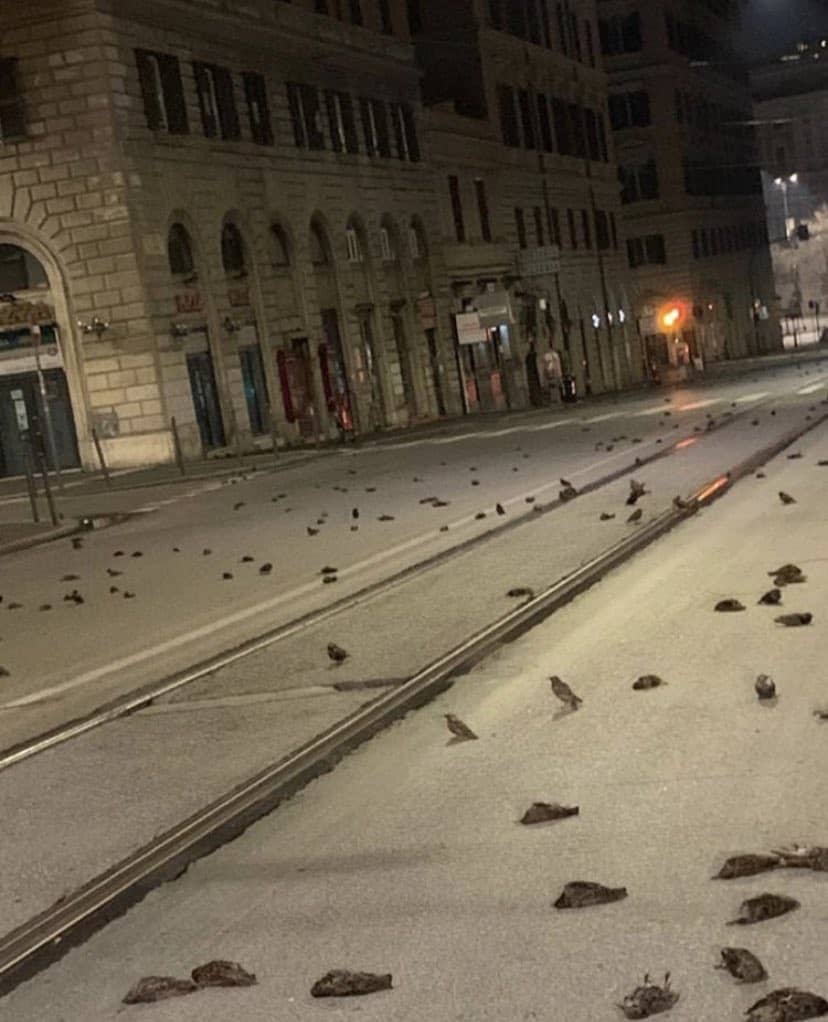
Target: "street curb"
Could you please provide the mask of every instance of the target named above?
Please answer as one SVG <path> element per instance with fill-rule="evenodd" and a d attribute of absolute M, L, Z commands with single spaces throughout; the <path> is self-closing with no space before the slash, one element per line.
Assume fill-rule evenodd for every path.
<path fill-rule="evenodd" d="M 23 550 L 29 549 L 71 536 L 85 529 L 78 523 L 57 528 L 47 533 L 25 538 L 0 545 L 0 557 Z"/>
<path fill-rule="evenodd" d="M 300 747 L 166 832 L 37 916 L 0 938 L 0 997 L 37 973 L 145 897 L 154 888 L 181 875 L 191 863 L 229 842 L 317 777 L 329 772 L 343 757 L 408 712 L 427 703 L 451 686 L 454 680 L 505 643 L 516 639 L 709 503 L 726 493 L 734 483 L 828 420 L 827 413 L 812 424 L 789 433 L 748 458 L 692 495 L 683 508 L 671 508 L 531 599 L 484 628 L 395 688 L 362 706 Z"/>

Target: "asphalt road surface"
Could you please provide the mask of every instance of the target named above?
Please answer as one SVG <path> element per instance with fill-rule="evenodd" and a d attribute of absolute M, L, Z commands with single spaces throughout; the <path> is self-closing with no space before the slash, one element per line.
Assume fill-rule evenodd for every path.
<path fill-rule="evenodd" d="M 160 889 L 55 966 L 10 994 L 0 1008 L 14 1022 L 112 1022 L 133 1013 L 167 1022 L 360 1017 L 364 1022 L 401 1020 L 598 1022 L 622 1018 L 617 1005 L 648 974 L 658 980 L 668 971 L 681 999 L 665 1017 L 676 1022 L 738 1020 L 749 1005 L 773 989 L 794 985 L 828 996 L 824 950 L 828 929 L 828 890 L 817 873 L 791 868 L 731 881 L 711 880 L 727 857 L 797 843 L 826 845 L 824 778 L 828 769 L 828 733 L 813 711 L 828 704 L 824 672 L 828 582 L 824 544 L 828 483 L 828 427 L 821 426 L 721 500 L 651 546 L 587 593 L 455 682 L 452 690 L 375 738 L 244 835 Z M 257 987 L 207 991 L 145 1008 L 124 1008 L 119 1001 L 141 975 L 183 976 L 212 957 L 238 961 L 258 976 Z M 393 973 L 393 990 L 340 1002 L 316 1002 L 308 991 L 332 967 Z M 756 605 L 773 568 L 786 561 L 802 566 L 808 583 L 784 587 L 782 611 L 812 611 L 812 626 L 787 629 L 773 622 L 780 609 Z M 624 900 L 583 910 L 558 911 L 552 906 L 567 881 L 589 880 L 628 890 Z M 728 927 L 743 900 L 767 891 L 796 898 L 798 910 L 752 926 Z M 771 976 L 763 983 L 743 986 L 715 967 L 722 946 L 751 948 Z M 580 815 L 548 825 L 521 827 L 516 820 L 536 800 L 579 805 Z M 604 495 L 596 492 L 531 524 L 550 528 L 558 513 L 592 521 Z M 748 420 L 715 434 L 715 444 L 740 453 L 757 430 Z M 552 674 L 562 676 L 584 701 L 578 712 L 567 712 L 549 691 Z M 455 712 L 479 734 L 479 741 L 451 745 L 442 717 Z M 410 502 L 408 458 L 404 470 L 385 469 L 402 511 Z M 758 703 L 753 686 L 758 673 L 771 674 L 779 690 L 775 703 Z M 800 398 L 775 396 L 774 418 L 801 419 Z M 681 451 L 696 473 L 710 460 L 702 440 Z M 460 504 L 471 460 L 467 450 L 451 471 Z M 631 683 L 644 673 L 657 673 L 666 683 L 653 691 L 635 692 Z M 716 613 L 712 607 L 722 598 L 740 598 L 744 613 Z M 451 479 L 431 468 L 430 488 L 447 492 Z M 468 596 L 468 576 L 458 572 L 455 603 Z M 499 454 L 501 492 L 513 459 Z M 557 470 L 548 465 L 531 480 L 537 488 Z M 345 461 L 331 478 L 348 487 Z M 793 494 L 797 503 L 783 506 L 777 491 Z M 652 475 L 660 491 L 674 480 Z M 580 445 L 584 469 L 593 453 Z M 788 380 L 787 394 L 806 385 Z M 485 470 L 479 448 L 472 463 Z M 624 506 L 616 491 L 609 506 Z"/>
<path fill-rule="evenodd" d="M 79 551 L 66 540 L 3 558 L 0 591 L 0 662 L 9 670 L 0 695 L 0 745 L 6 746 L 95 707 L 106 700 L 311 611 L 491 529 L 494 522 L 530 514 L 529 496 L 540 502 L 556 498 L 562 476 L 579 488 L 685 438 L 705 453 L 669 458 L 669 489 L 686 492 L 685 464 L 695 466 L 690 475 L 729 468 L 730 446 L 762 445 L 822 410 L 828 376 L 814 365 L 756 372 L 719 384 L 622 398 L 581 407 L 408 438 L 334 454 L 277 474 L 261 474 L 235 485 L 207 484 L 205 491 L 179 500 L 169 487 L 154 504 L 152 491 L 133 494 L 131 505 L 144 511 L 121 525 L 88 535 Z M 319 571 L 327 565 L 339 568 L 337 585 L 322 585 Z M 710 434 L 701 433 L 710 418 L 726 424 Z M 96 513 L 84 496 L 72 512 Z M 73 589 L 82 594 L 83 605 L 63 600 Z M 435 508 L 420 501 L 436 495 L 447 505 Z M 493 513 L 496 501 L 507 511 L 502 520 Z M 268 575 L 258 573 L 264 561 L 274 566 Z"/>

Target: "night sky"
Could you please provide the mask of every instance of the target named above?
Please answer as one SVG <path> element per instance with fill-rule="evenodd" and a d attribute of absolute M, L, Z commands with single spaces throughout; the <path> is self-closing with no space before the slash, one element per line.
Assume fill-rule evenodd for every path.
<path fill-rule="evenodd" d="M 799 39 L 823 35 L 828 36 L 828 2 L 824 0 L 747 0 L 743 14 L 743 38 L 740 42 L 745 54 L 751 58 L 775 55 L 790 48 Z"/>

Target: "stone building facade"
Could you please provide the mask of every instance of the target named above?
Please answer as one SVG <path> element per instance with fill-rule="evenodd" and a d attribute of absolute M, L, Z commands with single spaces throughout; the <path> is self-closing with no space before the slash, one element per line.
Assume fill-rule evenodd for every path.
<path fill-rule="evenodd" d="M 444 416 L 542 402 L 527 366 L 554 348 L 581 393 L 620 388 L 641 379 L 644 363 L 632 312 L 593 0 L 456 0 L 293 0 L 33 0 L 2 7 L 0 40 L 0 475 L 23 471 L 27 436 L 42 432 L 40 382 L 46 390 L 60 463 L 96 466 L 95 434 L 110 467 L 123 467 L 173 459 L 176 437 L 185 457 L 394 428 Z"/>
<path fill-rule="evenodd" d="M 658 373 L 680 375 L 707 361 L 772 350 L 780 344 L 751 101 L 746 73 L 730 43 L 742 6 L 739 0 L 599 0 L 601 46 L 610 78 L 609 105 L 621 181 L 623 227 L 636 296 L 636 316 L 649 358 Z"/>
<path fill-rule="evenodd" d="M 174 417 L 185 457 L 241 445 L 297 442 L 344 431 L 399 426 L 461 409 L 450 339 L 436 325 L 448 315 L 435 281 L 441 278 L 436 205 L 423 152 L 419 82 L 403 2 L 355 1 L 325 15 L 319 3 L 108 0 L 37 0 L 2 12 L 4 131 L 0 145 L 0 245 L 6 257 L 8 301 L 0 307 L 17 367 L 30 370 L 32 310 L 43 304 L 41 351 L 49 372 L 60 378 L 78 446 L 74 460 L 94 465 L 93 426 L 113 467 L 171 459 Z"/>
<path fill-rule="evenodd" d="M 458 331 L 458 371 L 464 383 L 467 407 L 497 408 L 530 401 L 525 363 L 531 345 L 540 357 L 553 349 L 581 395 L 622 388 L 642 379 L 643 360 L 630 310 L 626 264 L 618 229 L 619 204 L 616 168 L 606 118 L 607 78 L 601 67 L 594 2 L 545 3 L 540 0 L 518 3 L 501 0 L 419 0 L 415 41 L 423 79 L 429 152 L 441 214 L 444 266 L 453 306 L 465 329 Z M 475 310 L 483 331 L 475 342 Z"/>

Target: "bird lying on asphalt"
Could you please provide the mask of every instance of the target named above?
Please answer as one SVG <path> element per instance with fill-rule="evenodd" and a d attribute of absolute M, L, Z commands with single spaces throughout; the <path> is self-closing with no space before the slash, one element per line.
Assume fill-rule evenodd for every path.
<path fill-rule="evenodd" d="M 465 723 L 452 713 L 445 713 L 444 715 L 448 729 L 458 740 L 477 740 L 478 737 Z"/>
<path fill-rule="evenodd" d="M 740 907 L 740 914 L 736 919 L 729 921 L 726 925 L 750 925 L 783 915 L 799 908 L 801 904 L 796 900 L 785 895 L 780 895 L 769 893 L 764 893 L 758 896 L 743 901 Z"/>
<path fill-rule="evenodd" d="M 342 663 L 349 655 L 347 651 L 335 643 L 331 642 L 327 644 L 327 653 L 330 660 L 336 663 Z"/>
<path fill-rule="evenodd" d="M 577 710 L 583 701 L 580 697 L 576 696 L 568 684 L 556 675 L 549 678 L 552 691 L 558 699 L 573 710 Z"/>
<path fill-rule="evenodd" d="M 796 503 L 796 499 L 784 491 L 779 491 L 778 494 L 780 501 L 785 505 Z"/>
<path fill-rule="evenodd" d="M 780 588 L 772 588 L 763 594 L 757 603 L 763 605 L 780 605 L 782 594 Z"/>
<path fill-rule="evenodd" d="M 720 612 L 736 612 L 743 611 L 747 608 L 737 599 L 733 598 L 727 598 L 716 603 L 714 610 Z"/>
<path fill-rule="evenodd" d="M 788 627 L 797 627 L 809 625 L 812 621 L 813 617 L 812 613 L 808 612 L 801 612 L 782 615 L 775 618 L 774 621 Z"/>
<path fill-rule="evenodd" d="M 643 508 L 636 508 L 629 516 L 626 521 L 629 523 L 636 523 L 641 520 L 643 513 Z"/>
<path fill-rule="evenodd" d="M 759 982 L 767 978 L 767 973 L 759 959 L 748 949 L 727 947 L 720 950 L 722 960 L 715 968 L 728 970 L 732 976 L 744 983 L 750 983 Z"/>
<path fill-rule="evenodd" d="M 630 481 L 630 492 L 626 500 L 626 504 L 630 506 L 634 505 L 640 497 L 646 494 L 647 492 L 644 484 L 633 478 Z"/>
<path fill-rule="evenodd" d="M 644 1019 L 670 1010 L 680 998 L 679 993 L 670 989 L 670 974 L 668 971 L 665 975 L 663 987 L 650 982 L 649 975 L 645 974 L 643 984 L 634 989 L 631 994 L 627 995 L 622 1003 L 618 1005 L 626 1018 L 631 1020 L 638 1019 Z"/>
<path fill-rule="evenodd" d="M 759 674 L 756 679 L 754 687 L 760 700 L 768 700 L 774 698 L 776 694 L 775 684 L 772 678 L 764 674 Z"/>
<path fill-rule="evenodd" d="M 573 499 L 578 496 L 578 491 L 573 486 L 569 485 L 562 488 L 559 492 L 559 499 L 563 502 Z"/>

